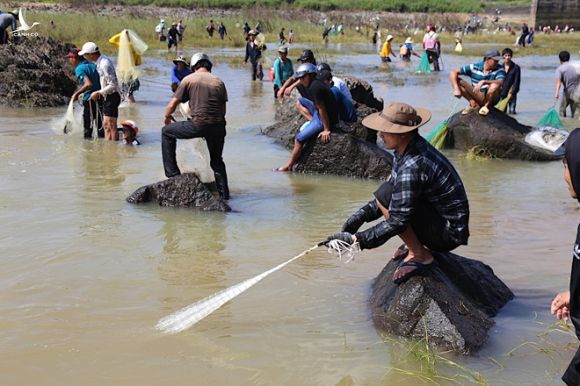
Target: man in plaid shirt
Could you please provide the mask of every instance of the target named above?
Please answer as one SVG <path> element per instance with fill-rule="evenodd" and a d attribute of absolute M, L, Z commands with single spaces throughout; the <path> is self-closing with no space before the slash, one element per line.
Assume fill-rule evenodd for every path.
<path fill-rule="evenodd" d="M 392 103 L 381 112 L 369 115 L 362 122 L 367 127 L 379 131 L 386 148 L 394 150 L 394 158 L 391 176 L 374 194 L 375 198 L 352 215 L 344 224 L 341 232 L 328 237 L 327 242 L 336 239 L 352 244 L 358 242 L 362 250 L 375 248 L 383 244 L 397 234 L 406 245 L 400 247 L 396 258 L 402 260 L 393 277 L 395 283 L 399 284 L 411 277 L 426 272 L 434 260 L 432 251 L 443 252 L 451 251 L 461 245 L 466 245 L 469 235 L 468 225 L 469 215 L 468 201 L 463 184 L 457 172 L 447 159 L 418 133 L 418 128 L 430 119 L 432 113 L 423 109 L 416 109 L 409 105 L 400 103 Z M 357 232 L 362 224 L 376 220 L 384 215 L 385 220 L 370 228 Z"/>

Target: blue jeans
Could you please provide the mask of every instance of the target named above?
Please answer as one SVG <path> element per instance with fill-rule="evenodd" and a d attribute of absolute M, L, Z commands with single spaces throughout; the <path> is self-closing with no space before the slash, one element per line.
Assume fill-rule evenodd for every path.
<path fill-rule="evenodd" d="M 323 125 L 321 120 L 317 109 L 314 103 L 310 100 L 303 97 L 298 98 L 298 102 L 309 111 L 312 116 L 312 120 L 305 126 L 303 130 L 296 135 L 295 140 L 302 144 L 303 144 L 309 139 L 317 135 L 323 130 Z"/>

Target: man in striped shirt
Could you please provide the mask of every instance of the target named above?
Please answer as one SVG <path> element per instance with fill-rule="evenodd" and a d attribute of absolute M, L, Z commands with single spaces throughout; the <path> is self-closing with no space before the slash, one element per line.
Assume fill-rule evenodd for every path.
<path fill-rule="evenodd" d="M 479 110 L 479 114 L 483 116 L 488 115 L 490 107 L 496 104 L 499 98 L 503 81 L 506 76 L 505 70 L 499 66 L 499 61 L 501 56 L 498 50 L 493 49 L 486 51 L 482 62 L 466 65 L 451 71 L 450 75 L 450 79 L 453 90 L 453 95 L 458 98 L 465 97 L 469 102 L 469 106 L 462 111 L 463 116 L 473 111 Z M 471 79 L 471 84 L 460 78 L 459 75 L 468 75 Z"/>
<path fill-rule="evenodd" d="M 390 103 L 382 112 L 369 115 L 362 122 L 364 126 L 379 132 L 386 148 L 394 151 L 392 170 L 390 177 L 374 194 L 374 199 L 354 213 L 343 225 L 342 231 L 328 237 L 326 243 L 337 240 L 350 244 L 358 243 L 361 249 L 371 249 L 382 245 L 395 236 L 399 236 L 406 245 L 400 247 L 395 259 L 401 260 L 392 280 L 399 285 L 412 276 L 425 274 L 432 266 L 435 256 L 433 252 L 447 252 L 467 243 L 469 235 L 469 207 L 466 193 L 460 176 L 447 158 L 427 142 L 418 132 L 418 128 L 430 120 L 431 115 L 429 111 L 402 103 Z M 384 220 L 369 228 L 359 231 L 363 224 L 379 219 L 384 216 Z"/>

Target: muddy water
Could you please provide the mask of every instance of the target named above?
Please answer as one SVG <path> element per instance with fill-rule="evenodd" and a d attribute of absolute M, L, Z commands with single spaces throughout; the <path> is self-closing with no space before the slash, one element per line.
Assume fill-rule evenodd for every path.
<path fill-rule="evenodd" d="M 396 344 L 384 343 L 374 330 L 366 303 L 371 280 L 377 275 L 399 242 L 392 239 L 385 247 L 363 253 L 347 266 L 320 249 L 274 274 L 186 332 L 166 337 L 152 328 L 159 318 L 199 299 L 255 275 L 299 253 L 339 227 L 347 216 L 370 198 L 377 182 L 332 177 L 277 174 L 269 170 L 285 162 L 289 153 L 258 134 L 260 128 L 273 120 L 272 83 L 251 83 L 246 69 L 217 63 L 214 72 L 225 80 L 230 98 L 225 152 L 235 212 L 225 215 L 126 204 L 124 198 L 136 188 L 162 178 L 159 130 L 163 109 L 170 96 L 167 80 L 169 60 L 152 58 L 147 61 L 137 105 L 122 110 L 122 118 L 132 118 L 141 125 L 143 145 L 138 148 L 81 139 L 80 134 L 60 135 L 51 130 L 49 121 L 64 114 L 65 108 L 40 110 L 0 110 L 0 259 L 0 385 L 106 385 L 352 385 L 418 384 L 417 379 L 391 369 L 417 369 Z M 571 246 L 578 220 L 577 204 L 568 197 L 560 163 L 533 163 L 501 160 L 473 161 L 456 152 L 447 152 L 465 181 L 472 211 L 470 244 L 457 252 L 487 262 L 518 296 L 498 315 L 487 346 L 475 357 L 458 361 L 481 374 L 492 384 L 556 384 L 573 351 L 560 349 L 540 353 L 533 345 L 524 346 L 508 358 L 504 354 L 527 340 L 548 347 L 538 336 L 552 320 L 547 309 L 552 296 L 567 285 Z M 432 108 L 435 118 L 423 131 L 428 132 L 447 116 L 453 106 L 446 77 L 450 68 L 471 59 L 444 56 L 445 74 L 420 77 L 398 64 L 379 68 L 375 55 L 345 55 L 332 59 L 338 73 L 349 73 L 369 80 L 386 101 L 398 100 Z M 550 106 L 553 68 L 558 64 L 551 58 L 516 58 L 524 69 L 517 117 L 528 124 L 537 121 Z M 457 371 L 441 369 L 452 377 Z"/>

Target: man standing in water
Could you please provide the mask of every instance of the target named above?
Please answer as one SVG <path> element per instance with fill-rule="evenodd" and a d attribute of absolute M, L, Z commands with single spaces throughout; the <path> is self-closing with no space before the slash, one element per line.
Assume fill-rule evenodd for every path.
<path fill-rule="evenodd" d="M 391 176 L 374 194 L 375 198 L 352 215 L 344 224 L 341 232 L 328 237 L 327 242 L 337 239 L 352 245 L 357 241 L 362 249 L 371 249 L 380 246 L 397 234 L 406 245 L 399 248 L 399 255 L 394 257 L 402 260 L 394 274 L 393 281 L 398 284 L 402 283 L 413 276 L 422 274 L 429 270 L 434 260 L 433 252 L 448 252 L 461 245 L 466 245 L 469 235 L 468 225 L 469 215 L 468 201 L 462 181 L 451 163 L 419 134 L 418 128 L 431 119 L 431 113 L 424 109 L 415 108 L 403 103 L 391 103 L 381 112 L 369 115 L 361 122 L 368 128 L 379 131 L 386 148 L 395 151 Z M 358 231 L 362 224 L 376 220 L 384 215 L 385 220 L 363 231 Z"/>
<path fill-rule="evenodd" d="M 244 63 L 246 63 L 250 60 L 252 72 L 252 80 L 255 81 L 256 79 L 263 80 L 263 72 L 261 63 L 262 51 L 263 47 L 259 45 L 256 41 L 257 32 L 255 30 L 251 30 L 248 34 L 248 41 L 246 45 L 246 52 L 245 56 Z"/>
<path fill-rule="evenodd" d="M 566 117 L 566 110 L 568 106 L 570 106 L 571 116 L 573 119 L 578 103 L 573 98 L 577 87 L 580 81 L 580 77 L 576 71 L 575 67 L 569 62 L 570 58 L 570 53 L 567 51 L 561 51 L 559 54 L 560 65 L 556 71 L 556 87 L 554 97 L 558 101 L 560 87 L 563 86 L 563 93 L 559 112 L 562 117 Z"/>
<path fill-rule="evenodd" d="M 579 224 L 575 243 L 572 252 L 572 264 L 570 280 L 569 291 L 565 291 L 558 294 L 551 303 L 551 313 L 555 315 L 559 320 L 566 320 L 571 319 L 575 329 L 576 336 L 580 339 L 580 224 Z M 580 128 L 576 128 L 569 136 L 565 143 L 554 153 L 557 155 L 564 155 L 564 179 L 567 184 L 571 197 L 579 201 L 580 199 L 577 194 L 580 190 Z M 578 349 L 562 378 L 565 383 L 570 386 L 575 385 L 580 385 L 580 349 Z"/>
<path fill-rule="evenodd" d="M 224 83 L 217 77 L 211 73 L 213 65 L 209 57 L 203 53 L 195 53 L 191 59 L 191 68 L 193 73 L 183 79 L 166 108 L 164 119 L 164 126 L 162 130 L 162 153 L 165 175 L 170 178 L 181 174 L 176 161 L 176 139 L 205 138 L 210 156 L 210 165 L 214 172 L 218 192 L 224 200 L 229 200 L 229 190 L 225 164 L 223 160 L 222 155 L 226 133 L 226 103 L 228 99 L 227 93 Z M 175 122 L 172 116 L 179 104 L 189 102 L 191 114 L 191 120 Z"/>
<path fill-rule="evenodd" d="M 84 139 L 91 139 L 93 135 L 93 122 L 95 122 L 98 137 L 104 138 L 104 130 L 102 121 L 103 107 L 101 100 L 92 101 L 88 99 L 92 93 L 97 91 L 101 88 L 99 76 L 95 64 L 89 62 L 79 55 L 79 51 L 77 47 L 67 54 L 70 63 L 73 67 L 80 86 L 71 97 L 74 103 L 83 94 L 83 115 Z"/>
<path fill-rule="evenodd" d="M 449 76 L 453 91 L 453 95 L 458 98 L 465 97 L 469 102 L 469 106 L 462 111 L 463 116 L 479 109 L 479 115 L 486 116 L 489 112 L 489 108 L 497 103 L 500 95 L 502 85 L 506 75 L 504 69 L 498 65 L 501 58 L 499 51 L 494 49 L 489 49 L 485 54 L 482 62 L 467 65 L 452 70 Z M 471 80 L 471 84 L 459 78 L 460 74 L 469 76 Z"/>
<path fill-rule="evenodd" d="M 103 124 L 105 131 L 105 140 L 109 140 L 116 141 L 118 137 L 117 134 L 117 127 L 118 109 L 121 99 L 118 89 L 118 82 L 115 69 L 113 64 L 109 58 L 101 54 L 96 44 L 92 42 L 86 42 L 83 46 L 79 54 L 89 61 L 95 64 L 100 79 L 101 89 L 92 93 L 89 98 L 92 102 L 103 98 L 103 116 L 104 114 Z"/>
<path fill-rule="evenodd" d="M 520 89 L 521 74 L 521 70 L 519 65 L 512 61 L 513 51 L 509 48 L 505 48 L 502 52 L 504 62 L 503 66 L 506 73 L 506 77 L 502 85 L 501 96 L 500 94 L 501 99 L 509 98 L 508 105 L 508 114 L 516 114 L 517 95 Z"/>

